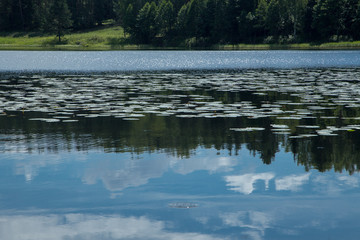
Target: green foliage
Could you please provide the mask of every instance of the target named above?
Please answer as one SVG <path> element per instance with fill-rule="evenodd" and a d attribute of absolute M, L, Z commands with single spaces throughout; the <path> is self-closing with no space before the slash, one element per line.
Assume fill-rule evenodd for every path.
<path fill-rule="evenodd" d="M 155 20 L 157 11 L 157 7 L 154 1 L 150 4 L 148 1 L 140 10 L 137 16 L 135 29 L 133 31 L 134 38 L 138 43 L 142 43 L 146 44 L 150 43 L 152 39 L 156 36 L 157 32 L 157 25 Z"/>
<path fill-rule="evenodd" d="M 313 10 L 316 3 L 316 0 L 308 0 L 308 2 L 304 10 L 303 16 L 301 20 L 300 28 L 303 40 L 307 41 L 311 41 L 314 40 L 317 35 L 316 30 L 312 27 L 314 17 Z"/>
<path fill-rule="evenodd" d="M 159 28 L 160 34 L 164 35 L 168 34 L 172 29 L 174 25 L 175 21 L 175 14 L 173 5 L 170 0 L 162 0 L 158 6 L 156 15 L 155 20 Z"/>
<path fill-rule="evenodd" d="M 295 39 L 297 35 L 297 31 L 299 28 L 300 22 L 305 12 L 308 1 L 309 0 L 288 0 L 288 4 L 287 9 L 288 9 L 289 19 L 292 24 L 293 28 L 293 35 Z"/>
<path fill-rule="evenodd" d="M 343 0 L 326 0 L 322 1 L 317 1 L 317 3 L 314 7 L 314 13 L 313 28 L 318 32 L 321 39 L 329 39 L 333 35 L 338 34 L 341 28 L 340 11 L 339 10 L 341 7 Z"/>
<path fill-rule="evenodd" d="M 123 23 L 124 31 L 130 33 L 132 29 L 135 29 L 136 23 L 136 15 L 137 15 L 135 10 L 132 4 L 129 4 L 127 8 L 123 17 Z"/>
<path fill-rule="evenodd" d="M 284 20 L 284 13 L 280 3 L 280 0 L 271 0 L 269 4 L 267 13 L 266 18 L 265 25 L 267 29 L 270 33 L 272 35 L 279 36 L 282 31 L 284 28 L 285 21 Z"/>
<path fill-rule="evenodd" d="M 124 28 L 124 33 L 131 37 L 132 41 L 138 43 L 163 44 L 171 42 L 176 44 L 188 42 L 193 42 L 197 45 L 216 44 L 260 43 L 264 42 L 279 43 L 295 41 L 311 41 L 322 42 L 332 40 L 355 40 L 360 39 L 360 0 L 354 0 L 152 0 L 90 0 L 0 0 L 0 31 L 41 31 L 45 33 L 55 33 L 61 36 L 68 30 L 77 31 L 100 26 L 109 19 L 113 19 Z M 60 4 L 67 5 L 68 10 L 60 14 L 51 9 Z M 60 27 L 58 22 L 63 22 L 64 26 Z M 64 16 L 62 20 L 60 15 Z"/>
<path fill-rule="evenodd" d="M 183 5 L 179 11 L 177 17 L 176 23 L 177 29 L 178 32 L 182 32 L 183 37 L 187 37 L 186 31 L 187 27 L 187 23 L 188 9 L 190 6 L 189 2 L 188 4 Z"/>
<path fill-rule="evenodd" d="M 351 30 L 353 38 L 357 40 L 360 39 L 360 30 L 359 32 L 360 26 L 360 0 L 359 0 L 356 6 L 357 6 L 355 14 L 355 16 L 351 25 Z"/>
<path fill-rule="evenodd" d="M 256 27 L 261 28 L 265 28 L 266 24 L 266 18 L 268 14 L 268 4 L 266 0 L 259 0 L 259 3 L 255 11 L 255 15 L 257 23 L 256 22 Z"/>
<path fill-rule="evenodd" d="M 221 0 L 208 0 L 205 13 L 204 15 L 205 33 L 207 38 L 208 37 L 209 38 L 211 43 L 216 43 L 220 42 L 225 41 L 226 28 L 225 27 L 227 23 L 225 18 L 224 18 L 226 11 L 226 2 Z"/>
<path fill-rule="evenodd" d="M 58 38 L 58 41 L 61 42 L 61 37 L 65 35 L 65 34 L 71 26 L 72 24 L 71 18 L 71 14 L 68 8 L 67 2 L 64 0 L 55 0 L 50 10 L 50 14 L 51 18 L 50 22 L 51 24 L 50 29 L 55 33 Z"/>

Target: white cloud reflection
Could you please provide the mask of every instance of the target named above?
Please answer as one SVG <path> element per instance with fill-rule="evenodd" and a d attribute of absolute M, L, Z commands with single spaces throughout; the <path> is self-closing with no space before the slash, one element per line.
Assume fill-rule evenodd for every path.
<path fill-rule="evenodd" d="M 275 180 L 275 186 L 277 191 L 281 191 L 285 190 L 287 191 L 291 191 L 295 192 L 300 190 L 302 185 L 307 184 L 305 183 L 309 182 L 310 177 L 310 173 L 306 173 L 308 174 L 296 175 L 292 175 L 288 176 L 278 179 Z"/>
<path fill-rule="evenodd" d="M 120 191 L 126 188 L 140 186 L 146 184 L 151 179 L 160 177 L 166 172 L 171 170 L 177 173 L 186 175 L 195 171 L 199 171 L 203 170 L 211 172 L 227 172 L 232 170 L 232 167 L 237 165 L 238 158 L 225 157 L 219 156 L 214 157 L 202 156 L 182 159 L 178 158 L 170 157 L 164 154 L 146 155 L 141 155 L 136 157 L 132 157 L 127 154 L 116 154 L 107 159 L 102 159 L 90 160 L 86 154 L 61 154 L 36 154 L 32 155 L 18 154 L 17 155 L 9 154 L 7 158 L 15 160 L 15 174 L 24 176 L 26 181 L 30 182 L 38 175 L 42 168 L 53 167 L 63 164 L 70 164 L 74 162 L 83 162 L 85 170 L 82 177 L 83 182 L 87 184 L 95 184 L 98 180 L 102 181 L 106 188 L 111 191 Z"/>
<path fill-rule="evenodd" d="M 114 198 L 123 190 L 130 187 L 136 187 L 144 185 L 148 183 L 150 179 L 160 178 L 165 173 L 171 171 L 184 175 L 199 171 L 208 171 L 209 173 L 220 172 L 231 172 L 239 163 L 239 157 L 221 156 L 209 156 L 209 154 L 203 154 L 199 150 L 199 154 L 190 158 L 183 158 L 170 157 L 165 154 L 142 154 L 134 157 L 129 154 L 116 154 L 104 155 L 95 153 L 94 156 L 104 156 L 108 159 L 91 159 L 89 154 L 78 153 L 50 154 L 46 153 L 32 154 L 9 154 L 3 155 L 4 159 L 10 159 L 14 167 L 14 175 L 23 175 L 27 182 L 31 182 L 44 168 L 50 168 L 50 171 L 59 171 L 58 165 L 82 164 L 81 168 L 77 165 L 74 169 L 75 174 L 79 175 L 84 183 L 91 184 L 101 181 L 108 190 L 111 191 Z M 351 176 L 337 173 L 332 177 L 314 172 L 302 174 L 294 174 L 286 176 L 276 176 L 271 172 L 264 173 L 249 173 L 241 175 L 233 175 L 225 176 L 226 185 L 229 190 L 238 192 L 246 195 L 253 193 L 256 188 L 256 182 L 260 180 L 264 181 L 265 185 L 265 190 L 268 190 L 270 181 L 274 181 L 273 185 L 276 191 L 285 191 L 300 192 L 305 184 L 309 184 L 312 192 L 323 192 L 327 194 L 336 194 L 360 187 L 360 177 L 357 173 Z"/>
<path fill-rule="evenodd" d="M 336 195 L 348 190 L 353 189 L 355 189 L 359 187 L 360 176 L 358 174 L 356 175 L 351 176 L 343 174 L 335 177 L 333 177 L 326 175 L 320 175 L 316 176 L 313 180 L 313 185 L 314 191 L 319 192 L 323 194 L 330 195 Z"/>
<path fill-rule="evenodd" d="M 177 161 L 176 165 L 174 165 L 174 171 L 179 173 L 182 174 L 188 174 L 195 171 L 200 170 L 206 170 L 210 172 L 215 172 L 222 171 L 224 172 L 233 170 L 232 169 L 232 167 L 236 166 L 237 162 L 237 158 L 225 157 L 202 157 L 204 158 L 192 159 L 193 158 L 182 159 L 181 161 Z"/>
<path fill-rule="evenodd" d="M 255 190 L 254 185 L 255 182 L 259 180 L 264 180 L 265 182 L 265 189 L 267 190 L 269 187 L 269 181 L 275 177 L 275 175 L 276 174 L 268 172 L 270 173 L 265 173 L 247 174 L 236 176 L 227 176 L 225 177 L 226 185 L 231 188 L 229 189 L 231 190 L 245 194 L 250 194 Z"/>
<path fill-rule="evenodd" d="M 92 165 L 87 167 L 83 177 L 83 181 L 87 184 L 93 184 L 100 180 L 101 180 L 107 189 L 111 191 L 120 191 L 126 188 L 131 187 L 135 187 L 143 185 L 147 183 L 149 179 L 161 177 L 163 173 L 167 171 L 168 167 L 168 163 L 167 159 L 163 158 L 148 159 L 144 158 L 136 159 L 126 158 L 122 159 L 120 158 L 118 159 L 113 159 L 107 160 L 97 161 Z"/>
<path fill-rule="evenodd" d="M 64 215 L 32 216 L 23 215 L 7 216 L 0 216 L 0 239 L 13 240 L 94 240 L 135 239 L 145 240 L 149 239 L 168 240 L 186 239 L 203 240 L 211 240 L 220 239 L 207 234 L 193 233 L 171 232 L 165 229 L 165 223 L 161 221 L 157 221 L 151 220 L 145 217 L 125 217 L 116 215 L 108 216 L 102 216 L 78 214 L 68 214 Z"/>
<path fill-rule="evenodd" d="M 247 239 L 260 240 L 265 236 L 265 230 L 271 227 L 271 222 L 273 221 L 273 217 L 267 213 L 256 211 L 237 211 L 239 212 L 223 214 L 221 217 L 224 223 L 225 224 L 232 227 L 237 227 L 242 228 L 247 230 L 241 233 L 247 236 Z"/>
<path fill-rule="evenodd" d="M 355 188 L 359 187 L 359 178 L 354 176 L 342 175 L 343 176 L 339 176 L 338 179 L 340 182 L 340 184 L 342 184 L 348 187 L 352 187 Z"/>
<path fill-rule="evenodd" d="M 237 159 L 228 157 L 214 157 L 179 159 L 170 158 L 167 156 L 159 154 L 155 155 L 150 155 L 146 157 L 141 157 L 133 159 L 128 157 L 115 159 L 101 160 L 95 162 L 86 168 L 83 178 L 83 182 L 87 184 L 93 184 L 100 180 L 102 181 L 107 189 L 111 191 L 121 191 L 129 187 L 136 187 L 146 184 L 150 179 L 159 178 L 167 171 L 172 170 L 177 173 L 184 174 L 188 174 L 195 171 L 204 170 L 211 172 L 225 171 L 230 171 L 232 166 L 237 165 Z"/>
<path fill-rule="evenodd" d="M 39 171 L 39 169 L 50 166 L 55 166 L 62 162 L 61 156 L 54 154 L 41 154 L 33 156 L 31 155 L 19 154 L 11 158 L 16 157 L 15 168 L 15 174 L 18 175 L 23 175 L 25 178 L 26 182 L 30 182 L 38 175 Z"/>

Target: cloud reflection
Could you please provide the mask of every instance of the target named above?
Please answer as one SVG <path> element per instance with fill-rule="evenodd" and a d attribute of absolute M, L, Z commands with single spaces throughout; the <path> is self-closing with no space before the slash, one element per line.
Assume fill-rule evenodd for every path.
<path fill-rule="evenodd" d="M 107 160 L 97 161 L 92 165 L 87 168 L 85 172 L 83 177 L 83 181 L 87 184 L 95 184 L 97 180 L 101 180 L 104 184 L 107 189 L 111 191 L 120 191 L 126 188 L 131 187 L 135 187 L 143 185 L 147 183 L 149 179 L 161 177 L 163 173 L 167 171 L 168 167 L 168 160 L 164 158 L 159 158 L 149 159 L 143 158 L 137 159 L 125 158 L 123 159 L 113 159 Z"/>
<path fill-rule="evenodd" d="M 216 172 L 221 171 L 225 172 L 233 170 L 232 169 L 232 167 L 236 166 L 237 162 L 238 161 L 234 158 L 226 157 L 202 157 L 204 158 L 197 159 L 195 160 L 191 158 L 183 159 L 180 161 L 178 161 L 174 167 L 174 171 L 179 173 L 182 174 L 188 174 L 195 171 L 202 170 L 206 170 L 210 172 Z"/>
<path fill-rule="evenodd" d="M 231 188 L 229 189 L 231 190 L 245 194 L 250 194 L 255 190 L 254 185 L 255 182 L 259 180 L 264 180 L 265 182 L 265 189 L 267 190 L 269 187 L 269 181 L 275 177 L 275 173 L 267 173 L 247 174 L 236 176 L 227 176 L 225 177 L 226 185 Z"/>
<path fill-rule="evenodd" d="M 273 219 L 271 215 L 267 213 L 256 211 L 239 211 L 239 212 L 223 214 L 221 217 L 224 223 L 225 224 L 232 227 L 238 227 L 246 229 L 246 231 L 242 233 L 247 236 L 248 239 L 261 240 L 265 235 L 265 230 L 271 227 L 271 223 Z"/>
<path fill-rule="evenodd" d="M 26 182 L 31 182 L 39 173 L 39 169 L 46 167 L 59 165 L 63 160 L 60 155 L 52 154 L 27 155 L 28 154 L 18 154 L 14 156 L 12 155 L 11 154 L 11 158 L 16 160 L 15 163 L 15 174 L 18 175 L 23 175 L 25 178 Z"/>
<path fill-rule="evenodd" d="M 276 190 L 279 191 L 285 190 L 288 191 L 295 191 L 293 192 L 299 191 L 301 186 L 308 182 L 311 174 L 309 173 L 305 174 L 299 175 L 292 175 L 277 179 L 275 181 Z"/>
<path fill-rule="evenodd" d="M 103 216 L 80 214 L 67 214 L 65 215 L 31 216 L 22 215 L 8 216 L 0 216 L 0 239 L 13 240 L 94 240 L 99 240 L 104 239 L 108 240 L 123 239 L 139 239 L 143 240 L 150 239 L 166 240 L 173 239 L 215 240 L 216 239 L 221 239 L 210 235 L 198 233 L 191 233 L 171 232 L 165 229 L 165 223 L 161 221 L 157 221 L 151 220 L 146 217 L 126 217 L 115 215 L 107 216 Z"/>
<path fill-rule="evenodd" d="M 111 191 L 121 191 L 127 188 L 140 186 L 146 184 L 150 179 L 159 178 L 167 171 L 172 170 L 177 173 L 186 175 L 195 171 L 204 170 L 211 172 L 225 171 L 232 171 L 231 167 L 237 165 L 237 159 L 228 157 L 211 157 L 182 159 L 174 158 L 170 158 L 167 156 L 158 154 L 156 155 L 141 156 L 141 157 L 133 159 L 128 157 L 116 159 L 100 160 L 93 163 L 86 168 L 83 178 L 83 182 L 87 184 L 93 184 L 100 180 L 102 181 L 107 189 Z"/>
<path fill-rule="evenodd" d="M 341 193 L 347 190 L 356 189 L 359 187 L 360 176 L 358 175 L 349 176 L 347 175 L 342 175 L 335 177 L 328 176 L 324 175 L 317 175 L 313 180 L 313 185 L 314 190 L 323 194 L 330 195 L 336 195 Z"/>

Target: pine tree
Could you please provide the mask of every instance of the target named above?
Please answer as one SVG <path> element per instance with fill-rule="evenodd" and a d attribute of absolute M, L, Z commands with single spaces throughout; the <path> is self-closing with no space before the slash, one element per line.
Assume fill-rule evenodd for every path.
<path fill-rule="evenodd" d="M 155 20 L 158 25 L 160 29 L 160 32 L 165 35 L 170 31 L 175 21 L 175 17 L 173 5 L 169 0 L 162 0 L 159 5 L 157 11 L 156 17 Z"/>
<path fill-rule="evenodd" d="M 146 2 L 144 6 L 140 10 L 137 16 L 136 22 L 136 26 L 134 34 L 135 39 L 140 43 L 145 43 L 147 44 L 151 42 L 156 35 L 157 33 L 157 28 L 155 20 L 157 9 L 155 2 L 150 2 L 152 3 Z"/>
<path fill-rule="evenodd" d="M 136 22 L 136 15 L 137 15 L 135 10 L 132 4 L 129 4 L 124 15 L 122 20 L 122 24 L 124 29 L 124 35 L 125 37 L 126 33 L 131 33 L 135 30 Z"/>
<path fill-rule="evenodd" d="M 59 44 L 61 41 L 61 37 L 65 35 L 65 34 L 71 26 L 72 25 L 71 16 L 66 0 L 55 0 L 50 10 L 51 14 L 51 28 L 52 32 L 56 33 L 56 35 L 58 38 Z"/>

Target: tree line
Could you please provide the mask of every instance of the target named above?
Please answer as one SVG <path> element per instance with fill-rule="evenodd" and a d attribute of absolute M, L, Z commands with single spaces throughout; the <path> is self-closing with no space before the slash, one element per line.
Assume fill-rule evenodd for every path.
<path fill-rule="evenodd" d="M 223 44 L 250 43 L 276 43 L 313 42 L 347 40 L 360 40 L 360 0 L 155 0 L 151 1 L 143 0 L 0 0 L 0 31 L 27 30 L 33 30 L 51 33 L 56 33 L 59 37 L 67 31 L 88 29 L 101 24 L 104 20 L 113 19 L 124 28 L 124 32 L 132 42 L 143 44 L 176 44 L 180 42 L 198 45 L 222 43 Z"/>

